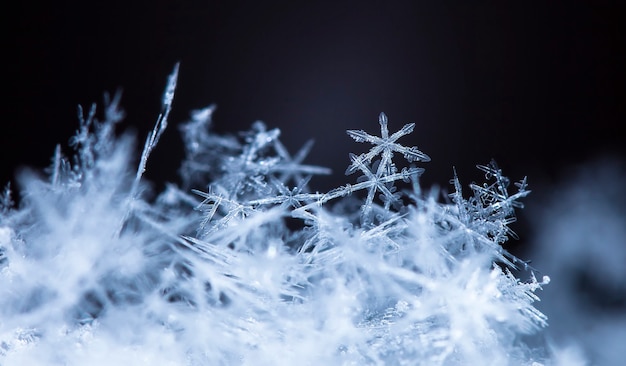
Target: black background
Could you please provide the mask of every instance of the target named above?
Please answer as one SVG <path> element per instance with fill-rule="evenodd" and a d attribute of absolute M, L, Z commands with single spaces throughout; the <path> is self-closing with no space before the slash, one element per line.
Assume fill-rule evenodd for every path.
<path fill-rule="evenodd" d="M 488 2 L 394 1 L 310 2 L 300 1 L 89 1 L 17 2 L 4 10 L 6 46 L 3 126 L 0 139 L 2 157 L 1 182 L 11 181 L 18 166 L 47 167 L 57 142 L 68 152 L 67 142 L 77 127 L 76 105 L 102 101 L 103 92 L 123 88 L 122 105 L 128 114 L 122 128 L 134 130 L 143 141 L 160 110 L 160 101 L 166 78 L 176 62 L 181 62 L 179 83 L 169 128 L 152 157 L 146 176 L 156 182 L 175 181 L 183 150 L 176 125 L 186 120 L 191 110 L 217 103 L 213 129 L 224 133 L 246 129 L 257 119 L 282 130 L 282 140 L 292 153 L 311 137 L 317 141 L 307 162 L 332 167 L 334 176 L 316 178 L 310 183 L 320 192 L 355 179 L 343 175 L 350 151 L 359 153 L 370 147 L 355 143 L 345 134 L 345 129 L 360 129 L 379 134 L 377 116 L 383 110 L 388 116 L 392 133 L 408 122 L 417 122 L 414 134 L 399 141 L 416 146 L 432 157 L 422 181 L 447 187 L 454 165 L 464 183 L 481 178 L 473 165 L 494 159 L 514 181 L 528 175 L 531 188 L 558 181 L 564 169 L 606 155 L 626 157 L 624 128 L 626 99 L 624 14 L 617 2 L 535 1 Z"/>

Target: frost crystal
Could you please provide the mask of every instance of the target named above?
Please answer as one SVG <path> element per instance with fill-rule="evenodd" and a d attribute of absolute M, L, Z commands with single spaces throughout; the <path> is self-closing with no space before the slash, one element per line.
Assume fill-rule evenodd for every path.
<path fill-rule="evenodd" d="M 370 163 L 373 159 L 379 155 L 381 156 L 381 162 L 377 171 L 377 176 L 390 175 L 396 172 L 396 168 L 392 161 L 393 153 L 397 152 L 403 155 L 408 162 L 419 161 L 427 162 L 431 159 L 416 147 L 406 147 L 396 143 L 399 138 L 412 132 L 415 126 L 414 123 L 404 125 L 402 129 L 390 136 L 388 130 L 388 121 L 385 113 L 379 114 L 379 123 L 381 127 L 381 137 L 373 136 L 362 130 L 348 130 L 347 132 L 356 142 L 368 142 L 375 145 L 369 152 L 361 155 L 354 159 L 352 165 L 347 169 L 346 174 L 352 174 L 361 163 Z"/>
<path fill-rule="evenodd" d="M 390 205 L 397 202 L 399 194 L 395 193 L 394 181 L 401 179 L 406 180 L 412 176 L 416 177 L 422 173 L 424 169 L 413 168 L 397 173 L 397 169 L 392 159 L 394 151 L 402 154 L 408 162 L 419 161 L 427 162 L 431 159 L 415 147 L 405 147 L 396 142 L 399 138 L 412 132 L 415 126 L 414 122 L 404 125 L 402 129 L 389 137 L 388 122 L 386 114 L 382 113 L 378 116 L 381 129 L 381 137 L 373 136 L 362 130 L 347 130 L 348 135 L 358 142 L 368 142 L 374 145 L 369 152 L 359 155 L 350 154 L 351 165 L 346 169 L 346 176 L 359 170 L 364 174 L 358 179 L 367 183 L 357 189 L 368 188 L 367 198 L 362 207 L 362 216 L 368 222 L 374 196 L 377 190 L 382 193 L 382 199 L 385 205 L 385 210 L 389 209 Z M 368 165 L 380 155 L 380 159 L 373 168 Z M 356 189 L 352 186 L 351 190 Z"/>
<path fill-rule="evenodd" d="M 135 171 L 128 158 L 132 145 L 128 137 L 116 138 L 112 130 L 123 114 L 118 108 L 119 95 L 106 103 L 103 121 L 98 120 L 95 106 L 85 116 L 80 112 L 80 128 L 71 143 L 77 153 L 71 161 L 57 147 L 47 182 L 32 174 L 21 177 L 21 205 L 14 208 L 8 188 L 0 204 L 0 362 L 4 365 L 41 364 L 77 365 L 92 364 L 258 365 L 328 364 L 333 365 L 529 365 L 549 361 L 549 350 L 533 350 L 522 342 L 522 335 L 532 335 L 546 325 L 546 317 L 533 307 L 538 289 L 548 281 L 538 282 L 531 271 L 528 282 L 521 282 L 511 270 L 519 261 L 501 246 L 514 234 L 508 225 L 514 221 L 514 210 L 528 193 L 525 179 L 518 183 L 516 193 L 509 193 L 509 182 L 494 163 L 478 166 L 486 175 L 487 183 L 470 185 L 472 195 L 466 199 L 455 172 L 450 203 L 441 203 L 437 193 L 422 190 L 416 178 L 424 169 L 415 167 L 397 168 L 393 154 L 400 154 L 410 163 L 431 160 L 415 147 L 404 147 L 396 141 L 416 128 L 410 123 L 389 137 L 386 115 L 380 114 L 381 137 L 358 130 L 347 131 L 354 140 L 375 145 L 366 153 L 351 155 L 347 174 L 361 173 L 356 183 L 343 185 L 322 194 L 308 188 L 316 174 L 328 174 L 330 170 L 304 163 L 313 143 L 309 142 L 292 157 L 280 140 L 280 132 L 256 121 L 250 130 L 236 136 L 219 136 L 209 131 L 214 105 L 194 112 L 189 122 L 181 126 L 186 155 L 180 169 L 181 185 L 171 184 L 156 198 L 147 197 L 142 178 L 150 155 L 166 127 L 176 85 L 177 65 L 167 84 L 162 111 L 148 137 Z M 404 183 L 412 183 L 413 189 L 400 189 Z"/>

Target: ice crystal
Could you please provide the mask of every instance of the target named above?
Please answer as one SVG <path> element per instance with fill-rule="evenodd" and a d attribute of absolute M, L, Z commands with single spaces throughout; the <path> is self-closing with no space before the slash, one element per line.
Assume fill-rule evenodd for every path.
<path fill-rule="evenodd" d="M 347 132 L 356 142 L 368 142 L 375 145 L 368 153 L 362 154 L 352 160 L 353 164 L 347 169 L 346 174 L 352 174 L 361 163 L 369 163 L 380 154 L 381 162 L 377 171 L 377 176 L 386 176 L 397 172 L 392 160 L 394 151 L 402 154 L 408 162 L 419 161 L 427 162 L 430 161 L 430 157 L 422 152 L 416 147 L 406 147 L 401 145 L 396 142 L 399 138 L 412 132 L 415 126 L 414 123 L 404 125 L 402 129 L 390 136 L 389 136 L 387 116 L 382 112 L 379 116 L 379 123 L 381 127 L 381 137 L 373 136 L 362 130 L 348 130 Z"/>
<path fill-rule="evenodd" d="M 181 129 L 187 155 L 180 168 L 181 185 L 171 184 L 154 200 L 145 195 L 142 178 L 149 157 L 166 126 L 176 84 L 177 66 L 168 81 L 156 127 L 148 136 L 133 177 L 129 158 L 132 145 L 128 137 L 116 138 L 112 130 L 123 114 L 118 107 L 119 95 L 106 101 L 103 121 L 98 120 L 95 106 L 80 121 L 80 128 L 71 142 L 76 151 L 74 160 L 65 159 L 58 146 L 47 181 L 33 174 L 22 176 L 20 189 L 23 199 L 19 207 L 13 207 L 8 193 L 3 197 L 0 224 L 0 359 L 3 365 L 34 364 L 80 365 L 85 364 L 257 365 L 325 364 L 342 365 L 526 365 L 549 362 L 549 349 L 534 350 L 524 344 L 522 336 L 535 334 L 546 325 L 546 317 L 534 308 L 536 292 L 549 278 L 537 281 L 531 271 L 527 283 L 514 276 L 515 259 L 502 246 L 513 233 L 509 227 L 520 199 L 528 194 L 525 179 L 509 194 L 509 182 L 494 163 L 477 167 L 485 173 L 488 183 L 469 185 L 473 194 L 466 199 L 455 172 L 450 203 L 442 202 L 436 191 L 423 190 L 416 179 L 424 169 L 410 166 L 398 169 L 393 159 L 397 152 L 410 163 L 431 160 L 415 147 L 404 147 L 396 141 L 416 128 L 410 123 L 389 137 L 386 115 L 380 114 L 381 137 L 358 130 L 347 131 L 356 141 L 373 143 L 370 152 L 351 155 L 347 174 L 359 172 L 363 177 L 324 193 L 313 192 L 308 185 L 317 174 L 329 174 L 329 169 L 305 164 L 311 143 L 292 156 L 280 141 L 280 131 L 257 121 L 249 131 L 235 136 L 220 136 L 209 131 L 214 105 L 197 111 Z"/>
<path fill-rule="evenodd" d="M 514 184 L 519 190 L 510 196 L 508 191 L 509 179 L 504 176 L 493 159 L 488 165 L 477 165 L 477 168 L 485 173 L 485 178 L 495 182 L 479 184 L 473 183 L 469 185 L 474 195 L 467 199 L 463 198 L 461 185 L 456 172 L 451 182 L 454 186 L 455 191 L 449 195 L 455 205 L 455 214 L 451 223 L 463 227 L 465 233 L 458 243 L 458 248 L 479 250 L 486 245 L 498 251 L 498 258 L 513 268 L 518 259 L 501 249 L 500 245 L 507 241 L 509 237 L 517 238 L 516 233 L 507 226 L 516 221 L 514 209 L 523 207 L 519 199 L 527 196 L 530 192 L 527 188 L 526 178 Z"/>
<path fill-rule="evenodd" d="M 380 191 L 385 205 L 385 211 L 389 209 L 390 205 L 396 202 L 399 196 L 395 191 L 393 182 L 400 179 L 407 180 L 409 176 L 416 176 L 422 173 L 424 169 L 412 168 L 404 171 L 398 175 L 396 166 L 392 160 L 394 151 L 402 154 L 408 162 L 418 161 L 429 162 L 430 158 L 415 147 L 405 147 L 396 142 L 399 138 L 412 132 L 415 126 L 414 122 L 404 125 L 402 129 L 390 136 L 388 129 L 388 119 L 383 112 L 379 116 L 379 123 L 381 127 L 381 137 L 373 136 L 362 130 L 347 130 L 348 135 L 358 142 L 369 142 L 375 146 L 368 152 L 360 155 L 350 154 L 351 165 L 346 169 L 346 176 L 359 170 L 364 174 L 359 179 L 367 183 L 361 185 L 368 190 L 368 196 L 362 207 L 362 215 L 365 220 L 369 220 L 369 214 L 372 209 L 372 204 L 376 191 Z M 376 161 L 376 165 L 370 168 L 369 164 L 380 155 L 380 160 Z M 363 188 L 350 187 L 350 194 L 352 190 Z"/>

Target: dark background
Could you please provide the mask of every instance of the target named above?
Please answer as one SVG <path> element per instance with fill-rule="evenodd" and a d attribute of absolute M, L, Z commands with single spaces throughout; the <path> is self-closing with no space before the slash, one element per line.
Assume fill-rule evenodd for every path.
<path fill-rule="evenodd" d="M 399 141 L 417 146 L 432 157 L 422 181 L 447 187 L 455 165 L 464 184 L 481 177 L 473 165 L 494 159 L 514 181 L 528 175 L 531 188 L 558 181 L 564 169 L 606 155 L 625 157 L 625 146 L 625 16 L 617 2 L 533 1 L 490 2 L 396 1 L 309 2 L 299 1 L 95 1 L 16 2 L 3 10 L 5 21 L 5 93 L 0 144 L 2 159 L 0 182 L 12 181 L 18 166 L 47 167 L 57 142 L 68 152 L 67 142 L 77 127 L 76 105 L 102 101 L 103 92 L 124 88 L 122 104 L 128 114 L 122 128 L 134 130 L 142 142 L 157 117 L 166 78 L 176 62 L 181 61 L 179 84 L 169 128 L 152 157 L 147 176 L 155 182 L 176 181 L 183 150 L 176 125 L 186 120 L 190 111 L 216 102 L 214 130 L 231 133 L 247 128 L 257 119 L 282 130 L 282 140 L 293 153 L 310 137 L 317 141 L 307 162 L 332 167 L 334 176 L 315 178 L 310 184 L 320 192 L 355 179 L 343 176 L 350 151 L 362 152 L 369 146 L 355 143 L 345 133 L 345 129 L 360 129 L 379 134 L 377 116 L 383 110 L 388 116 L 392 133 L 408 122 L 417 122 L 414 134 Z"/>

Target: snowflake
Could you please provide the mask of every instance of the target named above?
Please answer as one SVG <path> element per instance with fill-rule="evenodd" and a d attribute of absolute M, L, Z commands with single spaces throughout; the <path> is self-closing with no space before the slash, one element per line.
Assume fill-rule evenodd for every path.
<path fill-rule="evenodd" d="M 376 156 L 381 155 L 381 161 L 376 172 L 376 176 L 391 175 L 397 171 L 392 161 L 393 153 L 396 152 L 401 153 L 407 161 L 411 162 L 418 161 L 426 162 L 430 161 L 430 157 L 421 151 L 416 147 L 406 147 L 395 142 L 401 137 L 407 135 L 413 131 L 415 124 L 411 123 L 404 125 L 402 129 L 390 136 L 387 125 L 388 121 L 387 117 L 383 112 L 379 116 L 379 122 L 381 126 L 381 137 L 373 136 L 362 130 L 347 130 L 348 135 L 358 142 L 369 142 L 375 146 L 367 153 L 359 155 L 346 170 L 346 175 L 352 174 L 358 169 L 361 164 L 370 163 Z"/>
<path fill-rule="evenodd" d="M 381 128 L 381 137 L 373 136 L 362 130 L 347 130 L 348 135 L 358 142 L 368 142 L 374 145 L 369 152 L 360 155 L 350 154 L 351 164 L 346 171 L 347 176 L 359 170 L 363 173 L 356 186 L 349 186 L 349 192 L 345 192 L 345 187 L 343 193 L 349 193 L 353 190 L 367 188 L 368 196 L 362 207 L 362 216 L 364 223 L 368 223 L 373 201 L 376 191 L 380 191 L 385 211 L 388 211 L 391 205 L 397 202 L 400 197 L 399 193 L 395 193 L 396 189 L 392 182 L 401 179 L 408 181 L 408 177 L 420 175 L 424 170 L 420 168 L 403 169 L 400 174 L 392 160 L 394 152 L 401 153 L 408 162 L 420 161 L 429 162 L 431 158 L 416 147 L 407 147 L 395 142 L 401 137 L 407 135 L 413 131 L 415 124 L 411 123 L 405 125 L 397 132 L 389 136 L 387 116 L 382 112 L 379 116 L 379 121 Z M 380 160 L 369 166 L 379 154 Z"/>
<path fill-rule="evenodd" d="M 281 164 L 275 167 L 274 172 L 279 173 L 279 181 L 285 184 L 289 181 L 299 184 L 304 181 L 309 181 L 303 174 L 307 176 L 316 175 L 327 175 L 331 173 L 330 169 L 323 167 L 302 164 L 313 145 L 313 140 L 308 140 L 302 148 L 292 157 L 280 140 L 275 140 L 273 146 L 281 160 Z M 305 184 L 302 190 L 306 192 L 307 188 Z"/>

